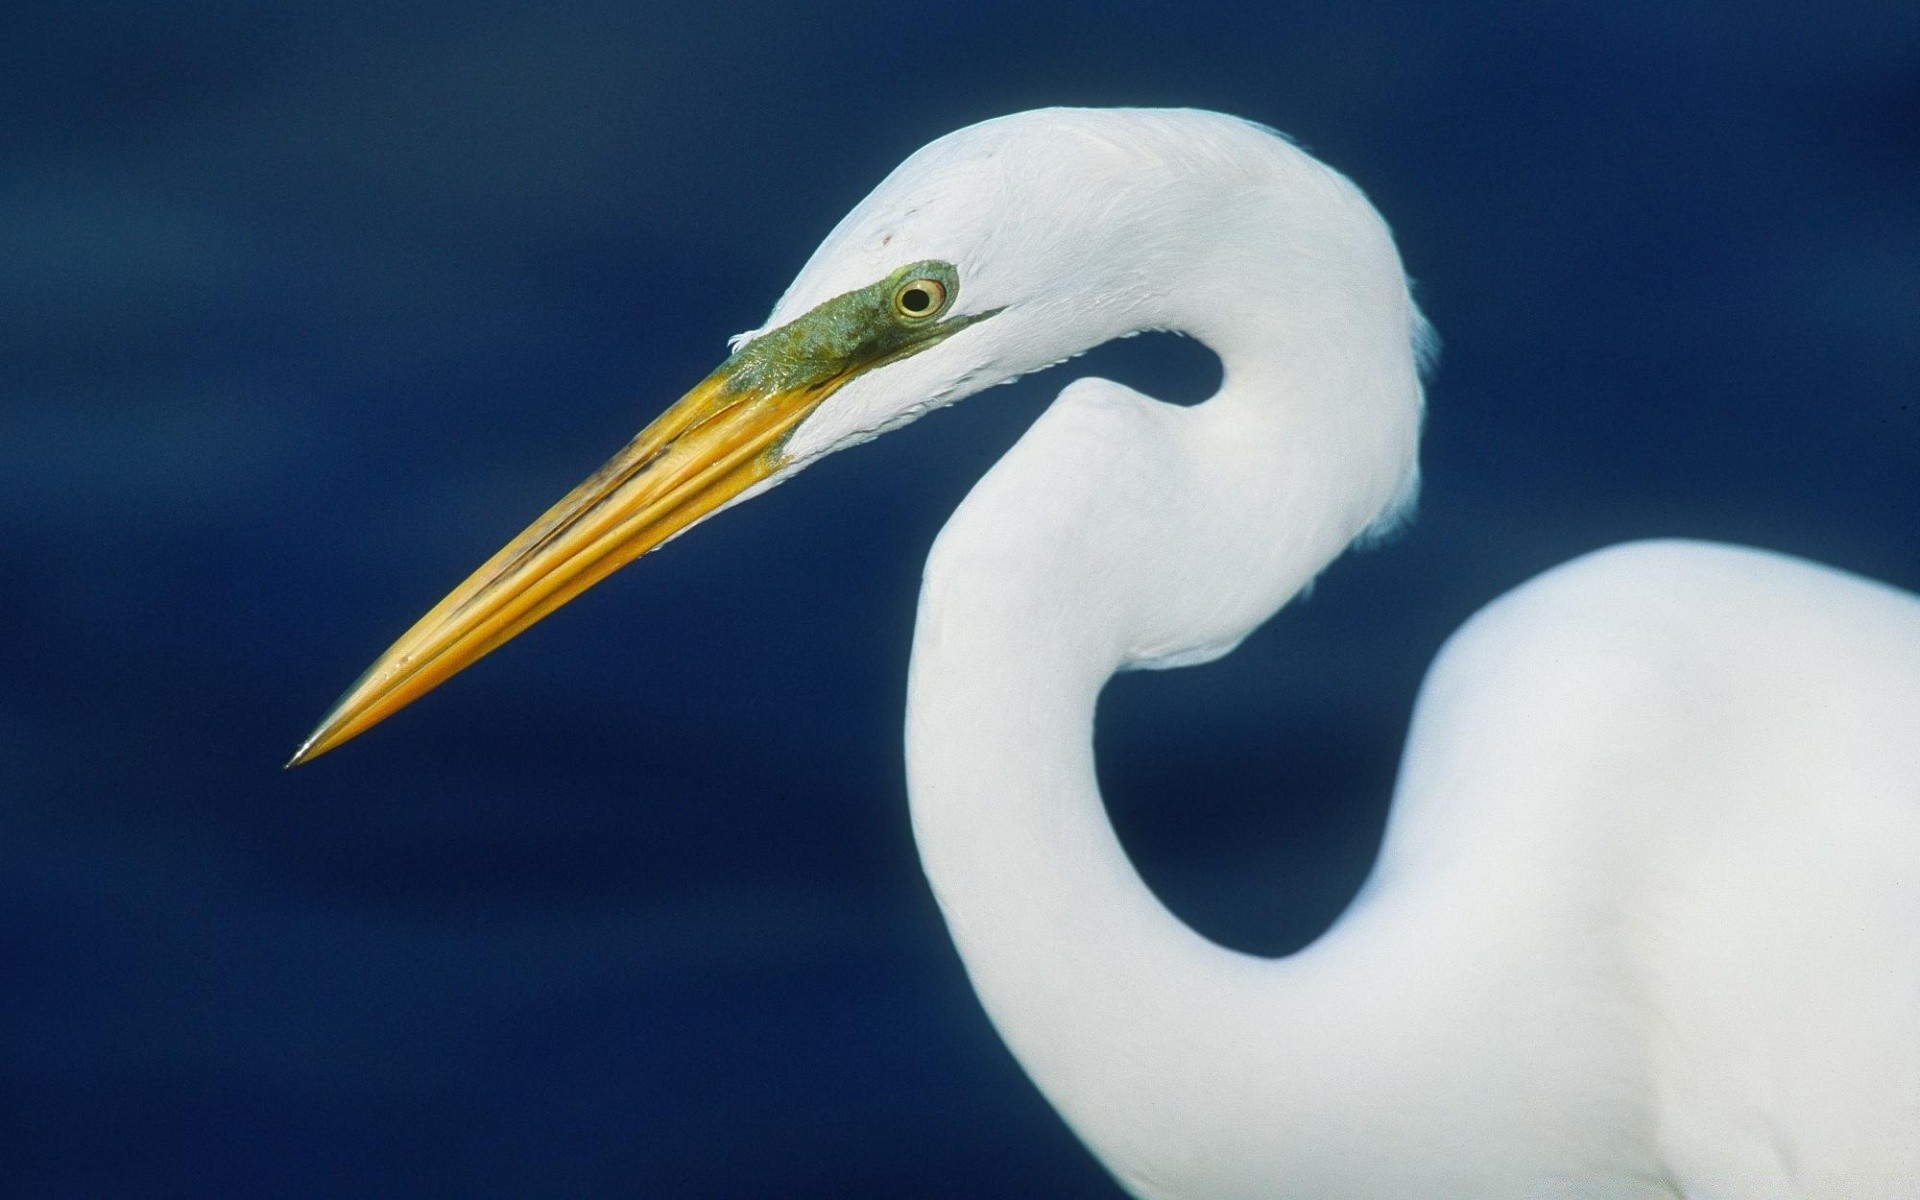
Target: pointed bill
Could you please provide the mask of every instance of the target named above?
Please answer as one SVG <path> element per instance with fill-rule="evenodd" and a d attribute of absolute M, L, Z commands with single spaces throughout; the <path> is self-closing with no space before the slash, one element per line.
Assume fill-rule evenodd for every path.
<path fill-rule="evenodd" d="M 628 446 L 513 539 L 406 632 L 350 687 L 286 765 L 299 766 L 365 731 L 508 641 L 616 570 L 793 465 L 781 452 L 793 430 L 839 387 L 863 372 L 927 348 L 988 313 L 942 320 L 959 286 L 951 265 L 930 262 L 911 264 L 866 288 L 844 294 L 748 344 L 638 435 Z"/>

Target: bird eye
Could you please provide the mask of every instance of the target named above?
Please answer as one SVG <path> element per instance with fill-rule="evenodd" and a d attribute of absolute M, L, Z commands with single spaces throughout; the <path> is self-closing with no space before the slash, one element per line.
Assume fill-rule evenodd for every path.
<path fill-rule="evenodd" d="M 901 316 L 908 319 L 924 318 L 940 311 L 947 300 L 947 290 L 940 281 L 930 278 L 918 278 L 907 281 L 895 292 L 893 301 L 896 312 Z"/>

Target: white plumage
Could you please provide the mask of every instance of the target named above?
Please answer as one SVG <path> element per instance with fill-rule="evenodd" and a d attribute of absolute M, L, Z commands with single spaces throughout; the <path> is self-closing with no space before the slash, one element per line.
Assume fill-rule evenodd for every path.
<path fill-rule="evenodd" d="M 1077 380 L 977 487 L 943 532 L 929 562 L 914 651 L 906 734 L 914 826 L 929 877 L 987 1012 L 1041 1089 L 1127 1188 L 1144 1197 L 1503 1197 L 1920 1197 L 1920 600 L 1844 574 L 1758 551 L 1672 541 L 1612 548 L 1550 572 L 1485 609 L 1450 641 L 1423 687 L 1381 859 L 1360 898 L 1325 936 L 1297 956 L 1267 961 L 1215 947 L 1174 919 L 1144 887 L 1113 836 L 1096 786 L 1090 739 L 1096 696 L 1115 670 L 1199 662 L 1228 650 L 1412 493 L 1422 402 L 1417 367 L 1424 333 L 1385 225 L 1347 181 L 1267 130 L 1208 112 L 1053 111 L 1022 114 L 960 131 L 916 153 L 837 227 L 780 303 L 768 327 L 915 258 L 952 260 L 964 279 L 958 312 L 1004 311 L 921 355 L 859 377 L 799 428 L 791 449 L 801 462 L 986 386 L 1140 329 L 1175 329 L 1205 341 L 1224 362 L 1220 394 L 1192 409 L 1165 405 L 1104 379 Z"/>

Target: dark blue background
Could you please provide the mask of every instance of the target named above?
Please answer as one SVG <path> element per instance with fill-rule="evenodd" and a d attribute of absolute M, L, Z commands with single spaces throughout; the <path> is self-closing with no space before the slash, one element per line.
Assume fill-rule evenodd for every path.
<path fill-rule="evenodd" d="M 725 334 L 756 325 L 828 226 L 909 151 L 961 123 L 1044 103 L 1199 104 L 1287 129 L 1363 185 L 1390 219 L 1448 349 L 1432 397 L 1424 514 L 1405 539 L 1334 568 L 1315 595 L 1217 666 L 1120 680 L 1102 708 L 1101 768 L 1125 843 L 1174 910 L 1225 943 L 1276 953 L 1324 929 L 1367 869 L 1418 675 L 1446 632 L 1482 603 L 1543 567 L 1618 538 L 1677 533 L 1761 543 L 1920 588 L 1920 9 L 1907 0 L 1854 4 L 911 3 L 791 6 L 182 1 L 14 6 L 0 40 L 0 1182 L 31 1196 L 1116 1196 L 1023 1078 L 978 1011 L 916 869 L 904 808 L 897 730 L 917 573 L 930 537 L 966 489 L 1068 377 L 1093 370 L 1191 399 L 1216 367 L 1190 344 L 1146 339 L 984 397 L 826 465 L 627 572 L 362 742 L 291 775 L 278 765 L 343 684 L 434 599 L 719 359 Z"/>

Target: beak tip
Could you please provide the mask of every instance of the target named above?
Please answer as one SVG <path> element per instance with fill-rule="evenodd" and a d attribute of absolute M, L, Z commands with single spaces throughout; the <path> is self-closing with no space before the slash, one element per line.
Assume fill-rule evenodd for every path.
<path fill-rule="evenodd" d="M 324 725 L 305 739 L 283 766 L 283 770 L 290 770 L 309 762 L 318 757 L 331 747 L 323 742 Z"/>

